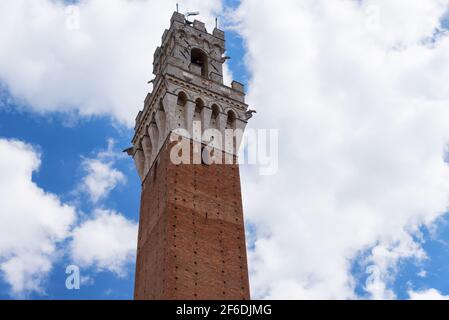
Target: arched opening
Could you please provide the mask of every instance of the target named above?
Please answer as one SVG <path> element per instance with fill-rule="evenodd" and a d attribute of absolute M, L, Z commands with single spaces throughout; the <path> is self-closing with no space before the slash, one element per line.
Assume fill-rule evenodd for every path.
<path fill-rule="evenodd" d="M 211 128 L 218 128 L 219 115 L 220 111 L 219 107 L 215 104 L 211 106 L 212 111 L 210 125 Z"/>
<path fill-rule="evenodd" d="M 212 119 L 216 120 L 216 118 L 217 120 L 220 112 L 219 108 L 215 103 L 212 107 Z"/>
<path fill-rule="evenodd" d="M 178 95 L 177 103 L 179 106 L 183 106 L 185 105 L 187 101 L 187 97 L 185 93 L 181 91 Z"/>
<path fill-rule="evenodd" d="M 220 107 L 217 106 L 219 105 L 213 104 L 211 107 L 212 112 L 210 118 L 209 127 L 213 129 L 218 129 L 219 125 L 220 117 Z"/>
<path fill-rule="evenodd" d="M 194 48 L 191 52 L 191 62 L 195 68 L 200 70 L 201 77 L 202 76 L 208 78 L 208 58 L 206 53 L 200 49 Z"/>
<path fill-rule="evenodd" d="M 235 129 L 236 116 L 234 112 L 235 111 L 229 110 L 227 114 L 227 124 L 226 128 L 229 129 Z"/>
<path fill-rule="evenodd" d="M 195 102 L 195 109 L 194 118 L 198 120 L 200 119 L 201 113 L 204 107 L 204 102 L 200 99 L 198 98 Z"/>

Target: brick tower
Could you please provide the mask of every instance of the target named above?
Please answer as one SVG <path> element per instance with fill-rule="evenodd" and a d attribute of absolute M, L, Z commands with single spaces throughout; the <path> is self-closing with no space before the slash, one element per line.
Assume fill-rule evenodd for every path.
<path fill-rule="evenodd" d="M 177 142 L 171 139 L 175 130 L 184 129 L 186 133 L 201 135 L 208 129 L 214 129 L 224 134 L 226 129 L 239 129 L 243 131 L 251 115 L 244 101 L 243 85 L 234 81 L 230 87 L 223 85 L 223 69 L 225 46 L 224 32 L 216 28 L 209 34 L 201 21 L 188 22 L 183 14 L 176 12 L 172 15 L 170 28 L 163 33 L 161 46 L 156 49 L 154 56 L 154 70 L 153 91 L 146 96 L 143 109 L 137 116 L 132 148 L 126 150 L 134 159 L 142 183 L 142 187 L 134 299 L 250 299 L 240 180 L 238 164 L 212 164 L 201 161 L 196 164 L 175 164 L 170 157 L 172 148 Z M 211 153 L 214 157 L 226 155 L 235 160 L 237 145 L 230 148 L 221 147 L 216 141 L 210 144 L 216 149 Z M 180 138 L 188 141 L 192 159 L 195 154 L 203 154 L 205 143 L 198 143 L 187 135 Z M 195 127 L 194 121 L 201 124 L 201 128 Z"/>

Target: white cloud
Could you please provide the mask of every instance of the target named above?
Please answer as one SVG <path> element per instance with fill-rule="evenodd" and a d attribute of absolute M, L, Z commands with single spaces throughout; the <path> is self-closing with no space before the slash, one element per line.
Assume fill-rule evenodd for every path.
<path fill-rule="evenodd" d="M 105 197 L 115 188 L 117 184 L 126 182 L 125 175 L 124 177 L 123 173 L 113 168 L 111 163 L 105 163 L 97 159 L 85 159 L 83 162 L 83 166 L 87 173 L 83 180 L 83 185 L 86 191 L 89 195 L 92 202 L 97 202 L 101 199 Z"/>
<path fill-rule="evenodd" d="M 427 271 L 425 270 L 420 270 L 417 274 L 419 277 L 424 278 L 427 276 Z"/>
<path fill-rule="evenodd" d="M 68 234 L 75 219 L 75 209 L 60 202 L 58 197 L 39 188 L 32 180 L 32 173 L 38 170 L 40 166 L 40 156 L 31 146 L 19 141 L 0 139 L 0 264 L 1 276 L 11 287 L 11 294 L 16 295 L 25 295 L 31 292 L 43 292 L 42 282 L 51 270 L 53 261 L 58 257 L 57 246 Z"/>
<path fill-rule="evenodd" d="M 79 12 L 67 8 L 63 1 L 37 0 L 33 1 L 21 0 L 2 0 L 0 4 L 0 20 L 2 24 L 0 31 L 0 41 L 3 45 L 0 54 L 0 80 L 6 84 L 14 97 L 23 101 L 37 112 L 58 111 L 76 111 L 83 115 L 109 115 L 121 122 L 131 126 L 148 90 L 147 81 L 152 78 L 152 56 L 156 47 L 160 44 L 163 30 L 169 27 L 169 19 L 175 8 L 176 0 L 163 1 L 151 0 L 146 1 L 132 0 L 99 0 L 81 1 L 78 6 Z M 199 10 L 210 29 L 213 25 L 213 12 L 219 12 L 221 7 L 219 0 L 211 1 L 188 0 L 180 2 L 180 11 Z"/>
<path fill-rule="evenodd" d="M 94 217 L 84 222 L 73 231 L 73 239 L 70 245 L 71 249 L 71 254 L 73 261 L 83 267 L 94 267 L 100 271 L 107 270 L 115 273 L 120 276 L 126 275 L 126 266 L 135 261 L 135 256 L 137 248 L 137 224 L 128 220 L 120 214 L 113 211 L 96 209 L 94 213 Z"/>
<path fill-rule="evenodd" d="M 410 291 L 408 292 L 410 300 L 449 300 L 449 296 L 442 295 L 438 290 L 432 288 L 427 290 L 419 291 Z"/>
<path fill-rule="evenodd" d="M 244 0 L 237 14 L 239 22 L 238 28 L 245 40 L 248 51 L 246 61 L 252 75 L 248 98 L 249 105 L 257 107 L 258 113 L 249 124 L 253 126 L 280 129 L 280 169 L 276 176 L 260 177 L 248 167 L 242 171 L 246 219 L 256 226 L 255 247 L 250 253 L 251 284 L 254 298 L 357 298 L 351 268 L 354 259 L 364 253 L 363 265 L 376 267 L 379 271 L 376 280 L 365 287 L 371 298 L 391 298 L 396 295 L 390 290 L 399 261 L 406 258 L 423 259 L 426 255 L 419 243 L 419 226 L 431 224 L 447 210 L 449 195 L 449 169 L 444 159 L 449 139 L 449 88 L 446 84 L 449 71 L 449 37 L 445 33 L 435 42 L 429 41 L 448 5 L 447 0 L 411 1 L 302 1 L 288 0 L 277 3 L 267 0 Z"/>
<path fill-rule="evenodd" d="M 114 168 L 115 160 L 122 155 L 114 152 L 114 141 L 109 139 L 107 151 L 103 151 L 98 153 L 95 158 L 85 158 L 82 163 L 82 166 L 87 175 L 83 178 L 79 189 L 89 195 L 91 201 L 95 203 L 104 198 L 119 184 L 123 184 L 127 181 L 125 175 L 120 171 Z"/>
<path fill-rule="evenodd" d="M 46 286 L 44 280 L 52 270 L 55 261 L 62 258 L 64 254 L 63 250 L 68 250 L 73 259 L 82 266 L 94 266 L 98 269 L 111 271 L 120 276 L 126 275 L 126 266 L 135 259 L 137 231 L 137 224 L 114 212 L 100 209 L 94 210 L 93 216 L 74 228 L 76 219 L 76 208 L 61 203 L 58 197 L 39 188 L 32 180 L 32 174 L 39 169 L 41 162 L 39 153 L 29 145 L 19 141 L 0 139 L 0 220 L 0 274 L 4 281 L 11 286 L 11 295 L 23 298 L 33 291 L 44 295 Z M 118 174 L 112 174 L 108 164 L 104 165 L 101 161 L 113 159 L 116 155 L 113 151 L 113 144 L 110 140 L 108 149 L 97 154 L 98 159 L 94 159 L 89 162 L 94 173 L 89 175 L 89 179 L 97 179 L 96 184 L 86 184 L 92 187 L 92 197 L 103 197 L 110 187 L 110 183 Z M 83 283 L 90 284 L 95 280 L 88 276 L 83 279 Z M 62 242 L 72 235 L 73 238 L 68 247 Z M 103 165 L 109 170 L 103 170 Z"/>

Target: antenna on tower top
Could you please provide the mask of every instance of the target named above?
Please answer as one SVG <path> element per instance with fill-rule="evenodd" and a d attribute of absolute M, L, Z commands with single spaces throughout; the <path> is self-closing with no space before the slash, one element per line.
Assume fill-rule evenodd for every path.
<path fill-rule="evenodd" d="M 179 12 L 179 5 L 180 4 L 176 3 L 176 10 L 178 14 Z"/>
<path fill-rule="evenodd" d="M 216 17 L 215 20 L 215 28 L 218 29 L 218 17 Z"/>

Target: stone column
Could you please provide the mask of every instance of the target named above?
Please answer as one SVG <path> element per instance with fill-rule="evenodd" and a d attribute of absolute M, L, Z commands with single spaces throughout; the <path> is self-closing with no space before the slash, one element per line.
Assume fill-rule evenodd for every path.
<path fill-rule="evenodd" d="M 158 146 L 161 146 L 163 143 L 168 133 L 166 131 L 166 115 L 164 111 L 165 110 L 158 109 L 160 110 L 157 110 L 155 115 L 155 119 L 157 126 L 159 129 L 159 139 Z"/>
<path fill-rule="evenodd" d="M 143 150 L 141 146 L 139 146 L 136 150 L 133 157 L 137 170 L 139 177 L 140 177 L 142 181 L 144 177 L 144 168 L 145 160 Z"/>
<path fill-rule="evenodd" d="M 148 133 L 153 147 L 152 154 L 153 154 L 152 159 L 153 162 L 159 151 L 160 146 L 159 143 L 159 131 L 157 126 L 155 122 L 152 122 L 149 127 L 148 129 Z"/>
<path fill-rule="evenodd" d="M 191 136 L 192 134 L 192 130 L 193 118 L 195 110 L 196 104 L 193 102 L 188 100 L 185 106 L 185 129 L 188 131 Z"/>
<path fill-rule="evenodd" d="M 153 157 L 152 156 L 152 146 L 150 138 L 148 134 L 146 134 L 142 139 L 142 147 L 144 155 L 145 162 L 144 167 L 143 176 L 145 177 L 148 173 L 151 167 Z"/>
<path fill-rule="evenodd" d="M 203 131 L 209 128 L 212 112 L 213 111 L 209 108 L 205 107 L 202 109 L 201 116 L 201 120 Z"/>
<path fill-rule="evenodd" d="M 167 92 L 164 97 L 162 101 L 162 103 L 165 113 L 166 120 L 165 131 L 168 134 L 174 129 L 177 127 L 176 124 L 176 112 L 177 100 L 177 96 L 173 94 Z"/>
<path fill-rule="evenodd" d="M 217 125 L 222 137 L 221 144 L 221 149 L 223 150 L 225 146 L 225 132 L 227 121 L 227 115 L 220 112 L 217 118 Z M 217 146 L 214 144 L 215 147 L 220 147 L 218 146 Z"/>

